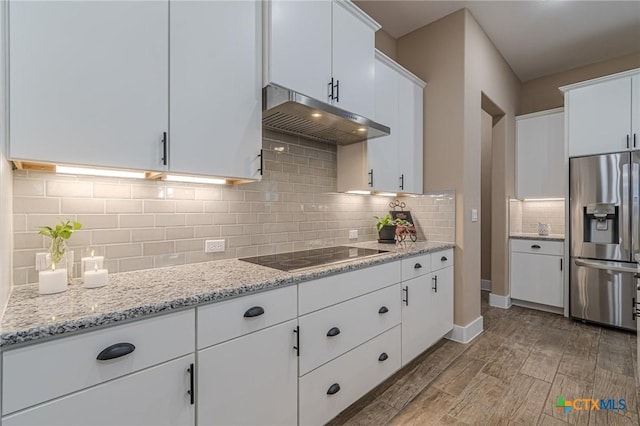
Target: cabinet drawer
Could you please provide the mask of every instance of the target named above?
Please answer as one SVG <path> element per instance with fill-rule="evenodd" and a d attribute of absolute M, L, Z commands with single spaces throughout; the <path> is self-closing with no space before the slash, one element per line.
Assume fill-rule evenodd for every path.
<path fill-rule="evenodd" d="M 323 364 L 400 323 L 401 318 L 400 295 L 400 283 L 388 287 L 299 318 L 300 336 L 300 369 L 299 374 L 303 375 Z"/>
<path fill-rule="evenodd" d="M 2 378 L 3 415 L 9 413 L 154 365 L 195 351 L 194 309 L 143 320 L 132 323 L 7 351 L 3 353 Z M 117 343 L 129 343 L 135 346 L 134 351 L 127 355 L 106 361 L 97 360 L 97 356 L 106 348 Z"/>
<path fill-rule="evenodd" d="M 299 284 L 299 314 L 303 315 L 344 301 L 388 286 L 399 282 L 401 277 L 400 272 L 400 262 L 396 261 L 362 269 L 355 271 L 306 282 Z"/>
<path fill-rule="evenodd" d="M 190 405 L 189 390 L 189 376 L 186 372 L 190 365 L 194 363 L 194 355 L 190 355 L 72 394 L 3 418 L 1 423 L 5 426 L 80 426 L 144 425 L 165 426 L 194 424 L 195 414 L 194 405 Z"/>
<path fill-rule="evenodd" d="M 295 318 L 297 314 L 297 286 L 288 286 L 288 287 L 240 297 L 231 300 L 220 302 L 197 308 L 198 349 L 204 348 L 240 336 Z"/>
<path fill-rule="evenodd" d="M 401 361 L 400 350 L 401 339 L 400 326 L 397 326 L 382 334 L 301 378 L 299 384 L 299 394 L 300 418 L 299 425 L 320 425 L 324 424 L 399 369 Z M 336 384 L 340 387 L 336 393 L 328 394 L 329 390 L 333 386 L 332 392 L 337 389 Z"/>
<path fill-rule="evenodd" d="M 558 255 L 564 255 L 564 243 L 559 241 L 533 240 L 525 240 L 511 239 L 511 249 L 513 252 L 517 252 L 537 254 Z"/>
<path fill-rule="evenodd" d="M 417 256 L 407 259 L 401 259 L 402 269 L 402 280 L 405 281 L 409 279 L 417 277 L 422 275 L 427 274 L 431 271 L 431 254 L 425 254 Z"/>
<path fill-rule="evenodd" d="M 431 254 L 431 270 L 434 271 L 448 267 L 453 266 L 454 254 L 453 249 L 449 249 L 444 251 L 436 252 Z"/>

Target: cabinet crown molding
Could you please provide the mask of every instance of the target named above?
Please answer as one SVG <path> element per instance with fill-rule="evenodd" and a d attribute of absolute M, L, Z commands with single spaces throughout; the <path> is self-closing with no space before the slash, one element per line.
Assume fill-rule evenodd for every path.
<path fill-rule="evenodd" d="M 574 89 L 595 84 L 617 79 L 636 75 L 640 73 L 640 68 L 636 68 L 631 70 L 630 70 L 605 76 L 592 79 L 559 87 L 559 90 L 565 93 Z"/>
<path fill-rule="evenodd" d="M 410 80 L 423 88 L 428 84 L 408 70 L 385 54 L 381 51 L 376 48 L 375 51 L 375 59 L 387 65 L 397 71 Z"/>
<path fill-rule="evenodd" d="M 377 31 L 383 27 L 380 24 L 372 18 L 361 9 L 354 4 L 351 0 L 334 0 L 334 3 L 338 3 L 347 10 L 375 31 Z"/>

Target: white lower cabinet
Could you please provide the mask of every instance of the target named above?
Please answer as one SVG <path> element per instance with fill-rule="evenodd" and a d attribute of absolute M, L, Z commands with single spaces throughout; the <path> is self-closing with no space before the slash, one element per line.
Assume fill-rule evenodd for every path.
<path fill-rule="evenodd" d="M 511 240 L 510 280 L 511 288 L 510 295 L 512 299 L 557 307 L 563 307 L 564 281 L 563 265 L 564 261 L 563 254 L 563 243 L 543 240 Z"/>
<path fill-rule="evenodd" d="M 445 252 L 440 252 L 411 259 L 403 260 L 402 305 L 402 365 L 405 365 L 427 349 L 449 332 L 453 327 L 453 266 L 444 267 L 429 273 L 431 263 L 438 264 L 429 261 L 428 256 L 447 259 L 437 261 L 447 264 L 453 260 L 453 252 L 450 250 Z M 405 280 L 406 275 L 413 277 Z M 415 271 L 424 271 L 419 273 Z"/>
<path fill-rule="evenodd" d="M 70 426 L 102 425 L 106 426 L 121 425 L 194 425 L 195 410 L 189 399 L 190 379 L 189 369 L 194 363 L 194 355 L 187 356 L 75 393 L 5 417 L 1 420 L 4 426 L 18 426 L 51 425 Z M 71 374 L 81 375 L 80 371 Z"/>
<path fill-rule="evenodd" d="M 198 352 L 197 389 L 198 425 L 294 425 L 297 420 L 297 373 L 296 336 L 294 332 L 297 324 L 296 319 L 202 350 Z"/>
<path fill-rule="evenodd" d="M 399 325 L 393 328 L 300 378 L 299 402 L 300 406 L 299 425 L 323 425 L 400 368 L 400 344 L 401 334 Z"/>

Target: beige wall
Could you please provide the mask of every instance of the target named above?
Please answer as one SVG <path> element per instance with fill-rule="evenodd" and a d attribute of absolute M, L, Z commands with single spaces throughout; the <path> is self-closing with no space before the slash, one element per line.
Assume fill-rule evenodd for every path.
<path fill-rule="evenodd" d="M 635 53 L 609 60 L 592 64 L 528 81 L 522 84 L 522 92 L 521 103 L 518 114 L 523 114 L 550 109 L 563 106 L 564 98 L 558 87 L 611 74 L 636 68 L 640 68 L 640 53 Z"/>
<path fill-rule="evenodd" d="M 7 136 L 6 118 L 4 84 L 0 84 L 0 317 L 4 309 L 12 283 L 11 255 L 12 256 L 11 214 L 12 210 L 12 180 L 11 167 L 5 156 Z M 6 38 L 5 32 L 6 27 L 0 27 L 0 82 L 5 82 L 5 65 L 4 61 L 5 55 L 4 49 Z M 6 2 L 0 5 L 0 22 L 4 22 L 4 14 L 6 10 Z"/>
<path fill-rule="evenodd" d="M 481 210 L 481 106 L 483 94 L 505 113 L 502 119 L 496 119 L 493 128 L 492 187 L 492 281 L 496 282 L 499 295 L 506 287 L 506 256 L 508 236 L 508 199 L 513 190 L 515 114 L 519 104 L 520 82 L 494 46 L 468 11 L 460 10 L 397 40 L 398 62 L 427 82 L 425 93 L 424 133 L 425 137 L 424 161 L 425 188 L 453 188 L 456 192 L 456 234 L 455 307 L 454 322 L 462 327 L 480 317 L 481 222 L 471 222 L 471 208 Z"/>
<path fill-rule="evenodd" d="M 395 39 L 383 30 L 381 29 L 376 32 L 375 37 L 375 47 L 384 53 L 392 59 L 397 60 L 397 43 Z"/>
<path fill-rule="evenodd" d="M 463 138 L 464 112 L 464 33 L 465 19 L 464 12 L 460 11 L 452 14 L 402 37 L 397 40 L 397 61 L 427 83 L 424 94 L 424 191 L 440 188 L 450 188 L 456 191 L 456 239 L 454 279 L 455 287 L 454 323 L 458 325 L 466 325 L 479 315 L 479 297 L 477 301 L 478 308 L 467 313 L 465 300 L 475 296 L 466 294 L 463 282 L 465 240 L 463 227 L 465 192 L 463 182 L 464 154 Z"/>
<path fill-rule="evenodd" d="M 491 280 L 491 232 L 492 182 L 492 129 L 493 119 L 491 115 L 483 110 L 482 112 L 481 131 L 482 154 L 481 155 L 481 200 L 480 217 L 481 229 L 481 279 L 486 280 Z"/>
<path fill-rule="evenodd" d="M 200 185 L 126 179 L 101 178 L 20 171 L 14 171 L 14 285 L 37 282 L 37 274 L 34 267 L 35 254 L 46 250 L 48 240 L 37 234 L 37 226 L 54 224 L 60 219 L 72 218 L 83 223 L 83 229 L 74 233 L 68 245 L 75 251 L 76 275 L 83 249 L 94 247 L 97 254 L 106 256 L 109 272 L 118 272 L 229 258 L 252 256 L 350 243 L 348 230 L 358 229 L 358 242 L 377 239 L 373 216 L 389 212 L 390 197 L 336 194 L 336 146 L 273 132 L 265 131 L 263 141 L 265 160 L 265 174 L 261 182 L 232 186 Z M 453 242 L 455 222 L 453 192 L 440 193 L 405 199 L 422 239 Z M 223 253 L 204 254 L 204 240 L 226 239 L 227 250 Z"/>

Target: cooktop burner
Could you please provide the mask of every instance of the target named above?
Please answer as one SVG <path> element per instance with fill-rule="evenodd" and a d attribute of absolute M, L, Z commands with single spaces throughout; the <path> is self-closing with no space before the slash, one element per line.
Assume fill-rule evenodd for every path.
<path fill-rule="evenodd" d="M 240 260 L 285 271 L 292 271 L 334 263 L 356 259 L 371 256 L 388 252 L 389 251 L 345 246 L 332 247 L 269 255 L 245 258 L 240 259 Z"/>

